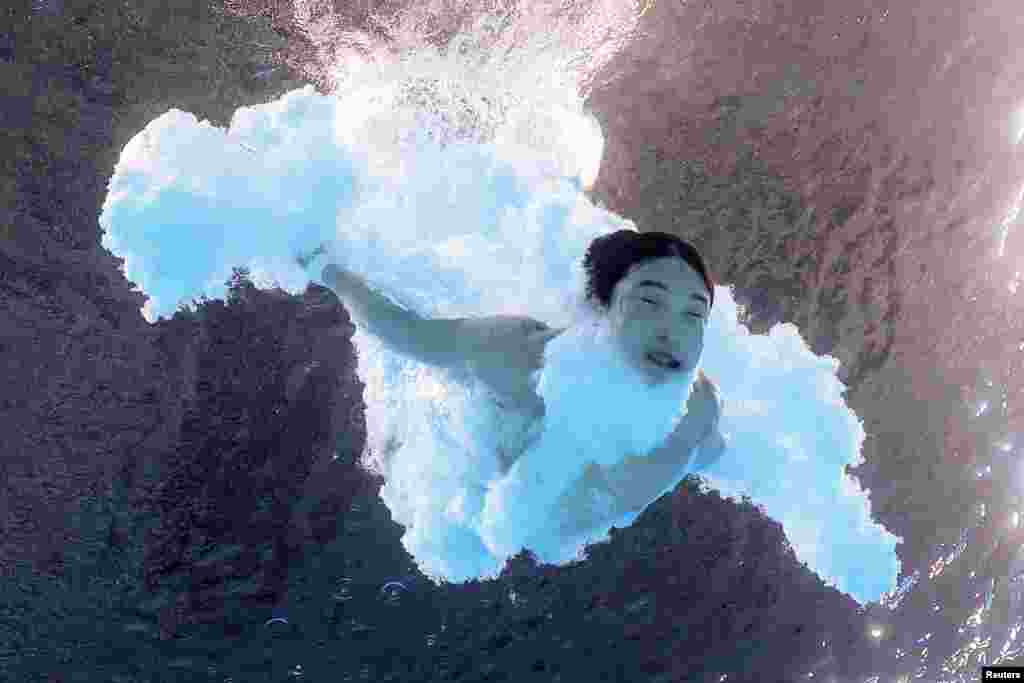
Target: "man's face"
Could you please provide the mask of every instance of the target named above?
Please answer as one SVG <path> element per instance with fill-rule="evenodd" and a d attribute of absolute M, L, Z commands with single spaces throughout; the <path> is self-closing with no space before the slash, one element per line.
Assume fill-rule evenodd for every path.
<path fill-rule="evenodd" d="M 709 309 L 709 294 L 700 274 L 680 258 L 667 257 L 649 261 L 633 267 L 617 284 L 613 292 L 608 313 L 616 344 L 628 362 L 638 369 L 654 383 L 660 383 L 695 368 L 702 354 L 704 330 Z"/>

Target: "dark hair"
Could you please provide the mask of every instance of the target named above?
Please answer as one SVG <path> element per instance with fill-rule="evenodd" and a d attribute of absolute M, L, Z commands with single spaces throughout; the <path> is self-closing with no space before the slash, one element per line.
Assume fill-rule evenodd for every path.
<path fill-rule="evenodd" d="M 670 257 L 681 258 L 701 275 L 709 293 L 709 311 L 713 304 L 714 292 L 714 283 L 700 254 L 691 244 L 672 234 L 657 231 L 640 232 L 624 229 L 594 239 L 588 247 L 583 263 L 586 274 L 586 295 L 588 299 L 598 301 L 605 309 L 610 306 L 613 289 L 634 265 L 659 258 Z"/>

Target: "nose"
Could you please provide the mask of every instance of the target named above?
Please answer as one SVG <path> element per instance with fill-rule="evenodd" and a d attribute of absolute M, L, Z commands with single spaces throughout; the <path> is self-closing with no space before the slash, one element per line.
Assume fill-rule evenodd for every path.
<path fill-rule="evenodd" d="M 673 326 L 665 321 L 657 330 L 655 336 L 657 343 L 666 347 L 673 349 L 680 349 L 693 341 L 689 338 L 690 330 L 682 329 L 678 326 Z"/>
<path fill-rule="evenodd" d="M 671 331 L 666 328 L 661 328 L 656 334 L 656 339 L 658 344 L 668 348 L 669 349 L 676 349 L 679 345 Z"/>

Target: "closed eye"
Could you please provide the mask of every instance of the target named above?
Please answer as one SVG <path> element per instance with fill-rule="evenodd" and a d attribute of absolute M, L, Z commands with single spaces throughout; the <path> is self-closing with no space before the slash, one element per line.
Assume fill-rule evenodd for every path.
<path fill-rule="evenodd" d="M 639 300 L 655 306 L 661 305 L 659 301 L 644 297 Z M 689 312 L 686 314 L 697 319 L 703 320 L 705 318 L 702 314 L 694 312 Z"/>

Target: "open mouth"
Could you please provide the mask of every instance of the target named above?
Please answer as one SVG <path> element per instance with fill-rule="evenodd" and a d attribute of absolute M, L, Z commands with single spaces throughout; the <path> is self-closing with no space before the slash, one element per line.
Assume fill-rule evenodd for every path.
<path fill-rule="evenodd" d="M 669 354 L 659 352 L 654 353 L 647 353 L 646 358 L 653 364 L 664 369 L 673 370 L 678 370 L 681 366 L 679 361 Z"/>

